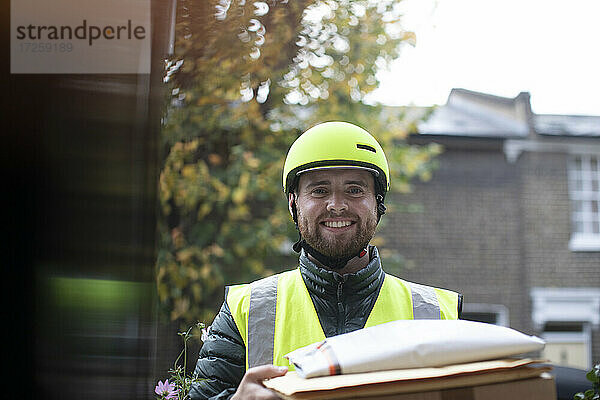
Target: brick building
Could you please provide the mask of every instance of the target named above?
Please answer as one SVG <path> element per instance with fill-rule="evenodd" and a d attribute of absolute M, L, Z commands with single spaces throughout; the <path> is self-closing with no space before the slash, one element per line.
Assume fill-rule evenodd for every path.
<path fill-rule="evenodd" d="M 410 139 L 414 144 L 439 143 L 445 146 L 432 180 L 426 183 L 415 183 L 413 193 L 406 195 L 391 194 L 388 201 L 397 211 L 389 214 L 380 234 L 385 238 L 385 246 L 399 250 L 407 261 L 400 275 L 405 279 L 453 289 L 464 293 L 464 318 L 506 325 L 524 332 L 545 337 L 547 345 L 543 355 L 558 364 L 586 368 L 600 360 L 600 116 L 537 115 L 532 113 L 528 92 L 509 99 L 455 88 L 449 96 L 447 104 L 438 108 Z"/>

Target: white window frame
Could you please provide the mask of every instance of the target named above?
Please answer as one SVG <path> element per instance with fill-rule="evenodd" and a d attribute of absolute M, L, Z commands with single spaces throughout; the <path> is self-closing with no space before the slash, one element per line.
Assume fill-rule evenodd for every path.
<path fill-rule="evenodd" d="M 569 249 L 572 251 L 600 251 L 600 232 L 593 232 L 593 225 L 600 226 L 600 155 L 596 154 L 570 154 L 568 162 L 569 195 L 571 202 L 571 237 L 569 243 Z M 593 159 L 596 163 L 596 171 L 592 171 L 591 167 Z M 577 167 L 576 158 L 581 158 L 581 168 Z M 576 230 L 576 223 L 581 223 L 581 231 Z M 581 179 L 581 187 L 577 188 L 575 182 Z M 582 207 L 578 210 L 575 205 L 579 201 Z M 592 180 L 596 180 L 596 188 L 592 188 Z M 595 211 L 592 209 L 595 202 Z"/>
<path fill-rule="evenodd" d="M 535 287 L 531 289 L 532 307 L 532 318 L 535 329 L 541 331 L 547 322 L 587 322 L 591 324 L 593 329 L 600 329 L 600 288 L 545 288 Z"/>

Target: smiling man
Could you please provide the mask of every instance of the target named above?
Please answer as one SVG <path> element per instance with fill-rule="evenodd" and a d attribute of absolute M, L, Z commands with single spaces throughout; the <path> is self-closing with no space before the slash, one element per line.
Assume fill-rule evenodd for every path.
<path fill-rule="evenodd" d="M 226 288 L 225 302 L 210 328 L 196 366 L 195 375 L 203 380 L 192 388 L 189 395 L 195 399 L 278 399 L 276 395 L 261 384 L 263 380 L 283 375 L 292 367 L 284 356 L 291 351 L 329 337 L 400 319 L 457 319 L 461 310 L 462 298 L 458 293 L 405 281 L 385 273 L 376 247 L 369 245 L 381 217 L 385 212 L 384 200 L 390 185 L 388 162 L 380 145 L 366 130 L 345 122 L 326 122 L 309 129 L 294 142 L 287 155 L 283 172 L 283 187 L 288 199 L 289 210 L 299 232 L 299 240 L 292 246 L 300 254 L 298 268 L 251 283 Z"/>
<path fill-rule="evenodd" d="M 338 270 L 338 274 L 356 272 L 366 265 L 369 258 L 365 258 L 368 244 L 374 235 L 378 220 L 376 209 L 374 181 L 372 173 L 361 169 L 339 168 L 310 171 L 300 174 L 296 192 L 288 194 L 290 210 L 296 208 L 299 233 L 303 239 L 298 245 L 304 247 L 309 258 L 318 264 Z"/>

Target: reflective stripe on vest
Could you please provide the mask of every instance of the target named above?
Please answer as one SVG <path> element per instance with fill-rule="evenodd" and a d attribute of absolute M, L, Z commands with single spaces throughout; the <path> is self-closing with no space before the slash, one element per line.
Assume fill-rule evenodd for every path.
<path fill-rule="evenodd" d="M 237 326 L 246 346 L 246 368 L 266 364 L 282 365 L 294 369 L 283 356 L 296 349 L 325 339 L 316 311 L 298 268 L 254 282 L 249 285 L 239 285 L 228 288 L 227 301 Z M 458 315 L 458 293 L 413 283 L 386 274 L 380 293 L 365 325 L 367 327 L 400 319 L 456 319 Z"/>
<path fill-rule="evenodd" d="M 413 319 L 441 319 L 439 303 L 435 291 L 433 287 L 418 284 L 414 283 L 410 283 L 413 314 Z"/>
<path fill-rule="evenodd" d="M 278 274 L 265 279 L 252 283 L 248 318 L 248 332 L 250 333 L 248 337 L 248 360 L 251 361 L 250 367 L 272 363 L 274 347 L 275 323 Z M 255 332 L 261 332 L 256 335 Z"/>

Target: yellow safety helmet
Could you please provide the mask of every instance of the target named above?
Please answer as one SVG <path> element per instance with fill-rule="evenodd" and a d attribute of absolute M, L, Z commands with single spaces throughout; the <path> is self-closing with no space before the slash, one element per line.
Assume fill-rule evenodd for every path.
<path fill-rule="evenodd" d="M 298 175 L 303 172 L 311 170 L 329 168 L 362 168 L 370 171 L 375 175 L 376 192 L 382 196 L 382 200 L 390 186 L 389 167 L 383 150 L 377 141 L 369 132 L 351 123 L 338 121 L 320 123 L 309 129 L 296 139 L 288 151 L 283 170 L 283 189 L 286 194 L 292 191 L 297 183 Z"/>

